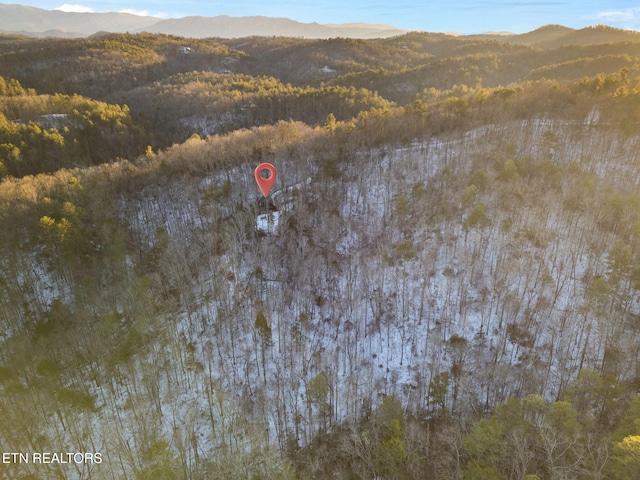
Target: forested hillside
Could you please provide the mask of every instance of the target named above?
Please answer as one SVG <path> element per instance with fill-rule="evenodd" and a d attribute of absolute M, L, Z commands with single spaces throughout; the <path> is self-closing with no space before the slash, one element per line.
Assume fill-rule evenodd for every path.
<path fill-rule="evenodd" d="M 422 32 L 381 40 L 257 38 L 196 40 L 160 35 L 102 35 L 78 41 L 0 37 L 0 220 L 0 265 L 0 477 L 5 478 L 131 479 L 328 478 L 351 479 L 635 479 L 640 463 L 640 36 L 602 27 L 580 30 L 547 27 L 515 38 L 456 37 Z M 264 161 L 274 164 L 279 173 L 268 203 L 262 200 L 252 173 Z M 37 452 L 56 452 L 55 459 L 35 461 Z"/>

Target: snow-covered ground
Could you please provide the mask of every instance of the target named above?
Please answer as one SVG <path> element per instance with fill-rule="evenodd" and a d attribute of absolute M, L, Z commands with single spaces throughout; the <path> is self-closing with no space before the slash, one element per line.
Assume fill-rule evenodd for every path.
<path fill-rule="evenodd" d="M 608 340 L 616 337 L 622 346 L 637 341 L 588 306 L 588 280 L 607 275 L 607 254 L 613 237 L 597 232 L 593 216 L 565 214 L 544 195 L 529 203 L 505 204 L 490 189 L 479 193 L 491 222 L 482 228 L 464 228 L 470 209 L 462 206 L 462 194 L 471 173 L 505 150 L 518 157 L 548 158 L 565 168 L 575 160 L 583 170 L 613 181 L 634 182 L 628 172 L 637 172 L 638 137 L 622 137 L 591 120 L 588 124 L 570 125 L 539 120 L 496 127 L 487 126 L 459 135 L 358 152 L 340 166 L 340 179 L 327 180 L 313 157 L 302 167 L 297 159 L 276 159 L 279 175 L 275 195 L 283 199 L 280 211 L 262 214 L 256 206 L 257 191 L 250 164 L 191 183 L 177 182 L 143 191 L 136 199 L 122 200 L 122 212 L 139 244 L 153 249 L 164 230 L 170 239 L 163 261 L 173 276 L 164 280 L 176 297 L 176 310 L 154 319 L 170 341 L 134 358 L 126 376 L 158 379 L 136 388 L 123 379 L 91 388 L 102 410 L 91 422 L 92 437 L 116 431 L 134 451 L 142 434 L 118 427 L 129 417 L 153 419 L 150 437 L 170 439 L 172 446 L 212 459 L 230 445 L 240 451 L 257 439 L 282 447 L 288 439 L 304 444 L 330 424 L 357 420 L 374 408 L 386 394 L 399 396 L 410 412 L 425 414 L 437 407 L 429 400 L 429 383 L 442 371 L 452 374 L 445 405 L 458 414 L 497 405 L 511 397 L 535 392 L 555 399 L 581 368 L 601 368 Z M 205 201 L 207 191 L 231 180 L 231 194 L 217 202 Z M 544 132 L 551 130 L 562 140 L 551 147 L 543 142 Z M 256 321 L 260 314 L 267 319 L 268 329 Z M 625 375 L 623 358 L 619 374 Z M 638 314 L 635 302 L 629 311 Z M 460 199 L 443 198 L 454 193 Z"/>
<path fill-rule="evenodd" d="M 483 229 L 464 230 L 465 209 L 460 210 L 458 222 L 430 220 L 429 208 L 437 198 L 438 182 L 444 182 L 443 171 L 452 177 L 468 175 L 476 158 L 507 142 L 516 146 L 516 155 L 538 158 L 549 153 L 542 134 L 552 129 L 562 140 L 550 153 L 559 166 L 580 158 L 585 169 L 601 175 L 625 174 L 625 161 L 632 165 L 636 158 L 620 158 L 638 139 L 611 139 L 607 130 L 599 131 L 595 121 L 577 126 L 541 120 L 495 128 L 488 125 L 455 138 L 435 138 L 422 142 L 358 153 L 364 157 L 342 166 L 343 177 L 332 185 L 286 175 L 290 160 L 282 159 L 279 180 L 299 190 L 291 210 L 256 216 L 256 229 L 272 235 L 241 242 L 224 255 L 210 258 L 194 285 L 193 302 L 178 319 L 178 330 L 195 348 L 195 356 L 206 369 L 207 376 L 245 407 L 248 417 L 269 427 L 270 439 L 283 441 L 289 434 L 304 444 L 323 424 L 358 419 L 384 395 L 397 394 L 413 412 L 429 410 L 428 384 L 438 373 L 454 371 L 447 402 L 454 409 L 481 409 L 525 392 L 555 397 L 582 367 L 600 367 L 610 329 L 601 319 L 585 312 L 585 274 L 606 273 L 606 250 L 597 256 L 579 239 L 596 227 L 545 213 L 544 199 L 516 213 L 489 203 L 491 225 Z M 306 234 L 293 238 L 283 225 L 290 215 L 321 198 L 331 198 L 318 208 L 332 212 Z M 234 171 L 234 197 L 246 201 L 256 194 L 249 169 Z M 308 403 L 308 386 L 319 374 L 327 378 L 326 405 Z M 396 211 L 396 199 L 404 194 L 427 209 L 402 219 Z M 266 342 L 254 324 L 258 311 L 265 313 L 272 331 Z M 180 208 L 173 197 L 171 209 L 185 208 L 183 219 L 197 217 L 198 202 Z M 421 185 L 431 195 L 427 201 L 415 198 L 415 185 Z M 615 163 L 589 157 L 594 151 L 617 157 Z M 182 225 L 187 239 L 191 228 L 216 228 L 205 223 Z M 543 238 L 536 241 L 532 232 L 538 229 Z M 249 232 L 235 232 L 241 238 Z"/>

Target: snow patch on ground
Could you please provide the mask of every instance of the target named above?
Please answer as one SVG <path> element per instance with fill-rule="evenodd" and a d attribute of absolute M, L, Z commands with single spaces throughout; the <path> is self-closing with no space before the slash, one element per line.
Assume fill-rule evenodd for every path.
<path fill-rule="evenodd" d="M 541 120 L 496 127 L 486 126 L 463 134 L 356 152 L 359 157 L 342 165 L 338 181 L 323 181 L 312 158 L 303 168 L 292 159 L 278 159 L 279 185 L 273 195 L 279 211 L 259 214 L 252 166 L 246 165 L 201 180 L 150 187 L 136 199 L 121 202 L 122 214 L 130 223 L 133 236 L 150 250 L 157 244 L 162 228 L 170 235 L 168 251 L 175 253 L 177 271 L 189 270 L 176 287 L 176 311 L 154 320 L 169 329 L 170 345 L 156 346 L 125 370 L 117 370 L 111 385 L 91 388 L 102 409 L 91 425 L 92 430 L 116 431 L 137 452 L 136 433 L 120 431 L 114 418 L 149 418 L 149 437 L 170 439 L 174 446 L 195 442 L 197 452 L 214 459 L 223 448 L 247 449 L 255 435 L 282 448 L 288 439 L 305 445 L 323 427 L 364 417 L 386 395 L 398 395 L 412 412 L 428 413 L 434 408 L 429 396 L 429 383 L 442 371 L 452 374 L 445 405 L 453 412 L 463 414 L 462 406 L 479 411 L 525 392 L 554 396 L 583 368 L 601 366 L 607 338 L 616 333 L 604 319 L 586 310 L 585 279 L 606 274 L 606 247 L 598 252 L 589 235 L 596 228 L 583 217 L 545 215 L 545 200 L 519 208 L 486 202 L 491 223 L 483 228 L 463 228 L 468 211 L 461 207 L 439 221 L 440 196 L 459 178 L 467 178 L 477 158 L 513 143 L 515 155 L 549 159 L 564 166 L 576 158 L 586 171 L 614 180 L 637 170 L 638 137 L 618 137 L 593 120 L 585 127 Z M 42 278 L 36 293 L 51 299 L 66 295 L 58 283 L 36 268 L 32 276 Z M 204 200 L 211 187 L 220 187 L 232 179 L 230 198 L 211 204 Z M 149 391 L 139 391 L 126 378 L 154 378 Z M 562 139 L 550 152 L 542 137 L 548 129 Z M 312 391 L 319 375 L 327 379 L 325 392 Z M 403 213 L 398 201 L 406 196 L 413 213 Z M 256 322 L 259 312 L 267 318 L 267 331 Z M 312 218 L 322 223 L 309 230 L 303 220 Z M 317 198 L 330 198 L 331 204 L 315 206 Z"/>

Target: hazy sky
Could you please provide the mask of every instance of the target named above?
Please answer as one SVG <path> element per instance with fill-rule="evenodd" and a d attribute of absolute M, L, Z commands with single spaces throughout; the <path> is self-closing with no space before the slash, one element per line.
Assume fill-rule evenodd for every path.
<path fill-rule="evenodd" d="M 59 9 L 70 11 L 124 11 L 167 18 L 196 15 L 213 16 L 225 14 L 233 16 L 261 15 L 275 17 L 284 17 L 303 22 L 334 23 L 360 22 L 390 24 L 401 28 L 440 32 L 479 33 L 490 31 L 508 31 L 520 33 L 532 30 L 540 26 L 553 23 L 575 28 L 581 28 L 589 25 L 604 24 L 627 29 L 640 29 L 640 2 L 624 0 L 454 0 L 423 1 L 417 0 L 298 0 L 231 0 L 221 1 L 187 0 L 174 1 L 120 0 L 82 1 L 66 3 L 53 0 L 32 0 L 20 4 L 52 10 Z"/>

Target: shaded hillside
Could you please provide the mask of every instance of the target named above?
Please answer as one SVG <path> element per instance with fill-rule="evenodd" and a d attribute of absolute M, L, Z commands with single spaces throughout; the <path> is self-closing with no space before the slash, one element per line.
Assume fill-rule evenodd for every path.
<path fill-rule="evenodd" d="M 233 62 L 246 55 L 241 52 L 234 51 L 215 41 L 184 40 L 179 38 L 159 35 L 143 34 L 134 35 L 128 34 L 117 35 L 101 34 L 88 39 L 74 40 L 32 40 L 20 39 L 3 41 L 0 53 L 2 63 L 0 75 L 21 80 L 22 84 L 43 93 L 77 93 L 103 100 L 108 95 L 133 88 L 179 72 L 206 69 L 223 69 L 226 62 Z M 185 48 L 190 48 L 190 54 L 185 54 Z"/>
<path fill-rule="evenodd" d="M 187 137 L 194 132 L 203 135 L 219 133 L 266 124 L 272 124 L 284 119 L 300 121 L 313 125 L 323 124 L 329 114 L 340 120 L 350 120 L 363 111 L 374 109 L 386 110 L 395 105 L 376 93 L 365 89 L 345 86 L 295 87 L 283 83 L 272 77 L 255 77 L 247 75 L 208 73 L 192 73 L 178 75 L 152 85 L 131 90 L 122 95 L 121 100 L 137 112 L 154 112 L 152 119 L 149 114 L 139 113 L 139 117 L 154 123 L 156 132 Z M 159 110 L 156 105 L 163 105 Z"/>

